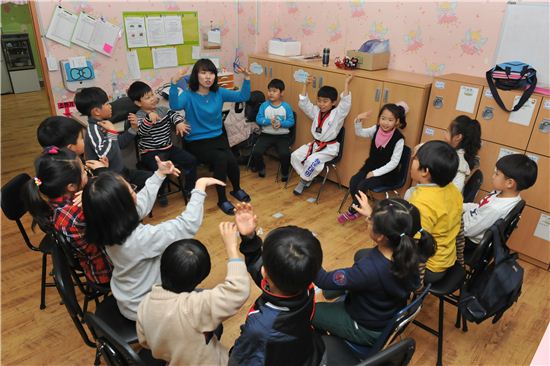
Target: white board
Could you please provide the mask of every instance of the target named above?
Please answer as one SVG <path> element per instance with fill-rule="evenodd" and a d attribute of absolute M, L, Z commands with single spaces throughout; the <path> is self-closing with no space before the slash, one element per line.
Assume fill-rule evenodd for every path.
<path fill-rule="evenodd" d="M 510 3 L 507 5 L 506 12 L 502 26 L 499 42 L 496 52 L 495 60 L 494 64 L 509 61 L 521 61 L 532 65 L 537 71 L 538 87 L 550 88 L 550 7 L 548 2 L 544 1 L 539 3 L 520 3 L 516 4 Z"/>

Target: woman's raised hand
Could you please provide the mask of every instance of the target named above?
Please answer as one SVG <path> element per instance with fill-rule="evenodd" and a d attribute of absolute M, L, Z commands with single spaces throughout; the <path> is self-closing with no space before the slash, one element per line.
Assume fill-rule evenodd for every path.
<path fill-rule="evenodd" d="M 187 74 L 189 69 L 188 67 L 184 67 L 184 68 L 179 69 L 176 73 L 171 79 L 172 83 L 175 84 Z"/>
<path fill-rule="evenodd" d="M 246 77 L 250 77 L 250 70 L 249 72 L 248 68 L 244 68 L 240 66 L 237 66 L 235 70 L 237 73 L 238 74 L 242 73 Z"/>

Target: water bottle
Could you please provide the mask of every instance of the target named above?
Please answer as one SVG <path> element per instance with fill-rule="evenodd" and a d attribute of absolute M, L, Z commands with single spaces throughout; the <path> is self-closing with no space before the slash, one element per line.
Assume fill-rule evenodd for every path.
<path fill-rule="evenodd" d="M 328 67 L 329 65 L 329 61 L 330 49 L 328 48 L 324 48 L 323 50 L 322 63 L 323 67 Z"/>

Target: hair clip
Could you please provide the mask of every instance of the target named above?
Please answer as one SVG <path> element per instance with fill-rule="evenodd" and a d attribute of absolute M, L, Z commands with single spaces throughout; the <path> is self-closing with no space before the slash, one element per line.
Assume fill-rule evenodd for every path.
<path fill-rule="evenodd" d="M 45 153 L 49 154 L 50 155 L 55 155 L 59 153 L 59 151 L 58 147 L 54 146 L 50 146 L 45 148 Z"/>
<path fill-rule="evenodd" d="M 400 237 L 402 237 L 406 235 L 404 232 L 400 234 Z"/>
<path fill-rule="evenodd" d="M 34 177 L 33 179 L 36 186 L 39 187 L 42 183 L 42 182 L 38 177 Z"/>
<path fill-rule="evenodd" d="M 424 230 L 425 229 L 421 228 L 418 230 L 418 233 L 422 233 Z"/>

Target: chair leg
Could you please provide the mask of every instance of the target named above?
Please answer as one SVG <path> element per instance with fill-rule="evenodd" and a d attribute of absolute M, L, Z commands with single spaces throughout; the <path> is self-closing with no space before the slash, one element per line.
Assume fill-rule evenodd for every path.
<path fill-rule="evenodd" d="M 444 334 L 443 331 L 444 323 L 443 325 L 444 319 L 444 301 L 443 296 L 439 297 L 439 310 L 438 331 L 438 344 L 437 361 L 436 365 L 438 366 L 442 366 L 442 358 L 443 342 L 443 338 Z"/>
<path fill-rule="evenodd" d="M 341 181 L 340 179 L 336 165 L 333 165 L 334 170 L 336 175 L 339 188 L 341 191 L 342 187 Z"/>
<path fill-rule="evenodd" d="M 96 349 L 96 353 L 94 362 L 94 366 L 99 366 L 101 362 L 100 358 L 101 354 L 99 350 L 100 345 L 98 344 Z"/>
<path fill-rule="evenodd" d="M 350 194 L 350 190 L 348 189 L 345 194 L 338 209 L 338 213 L 341 213 L 342 208 L 344 204 L 347 200 L 347 199 Z"/>
<path fill-rule="evenodd" d="M 290 181 L 293 173 L 293 169 L 290 169 L 287 181 L 286 180 L 284 188 L 286 189 L 288 185 L 288 184 Z"/>
<path fill-rule="evenodd" d="M 281 163 L 279 162 L 277 171 L 275 179 L 275 182 L 278 183 L 279 181 L 279 177 L 281 173 Z"/>
<path fill-rule="evenodd" d="M 46 280 L 47 264 L 47 254 L 43 252 L 42 263 L 41 286 L 41 296 L 40 309 L 42 310 L 46 308 L 45 299 Z"/>
<path fill-rule="evenodd" d="M 320 195 L 323 188 L 327 179 L 329 172 L 329 167 L 327 166 L 325 167 L 326 171 L 323 180 L 319 188 L 319 191 L 318 191 L 315 203 L 318 204 L 319 202 Z"/>

